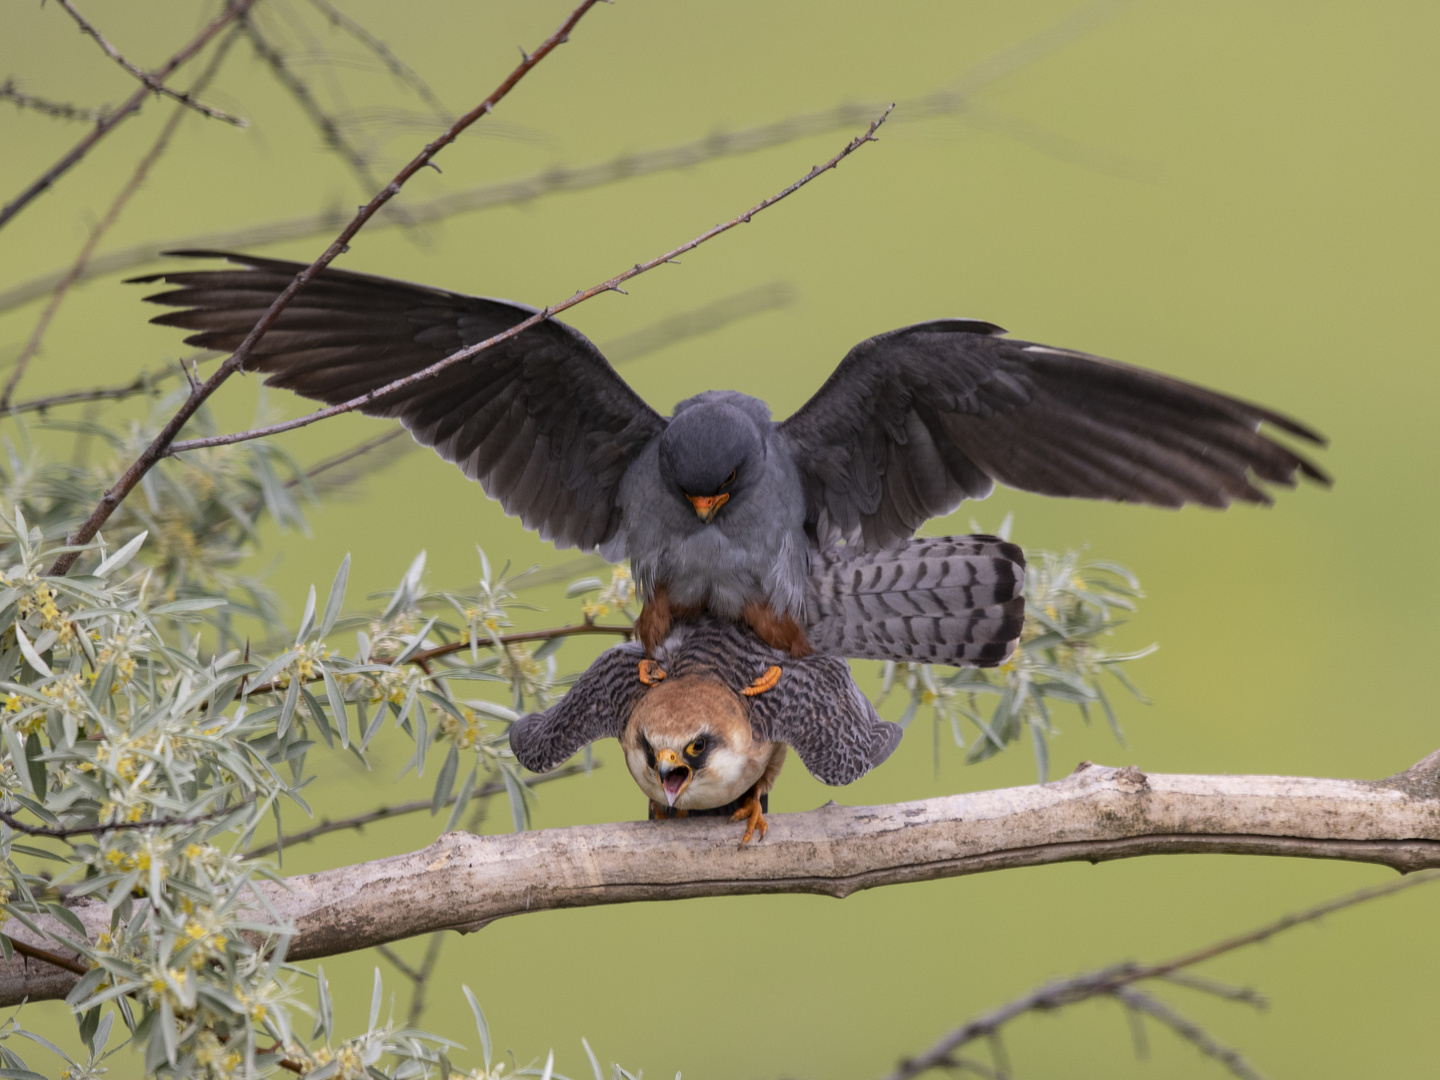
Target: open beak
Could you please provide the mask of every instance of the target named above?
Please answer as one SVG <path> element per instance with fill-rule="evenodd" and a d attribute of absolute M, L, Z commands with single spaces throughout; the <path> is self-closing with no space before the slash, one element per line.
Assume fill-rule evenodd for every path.
<path fill-rule="evenodd" d="M 693 777 L 693 770 L 683 762 L 673 749 L 666 748 L 658 751 L 656 755 L 656 766 L 661 785 L 665 792 L 668 806 L 673 807 L 677 799 L 684 791 Z"/>
<path fill-rule="evenodd" d="M 713 496 L 696 496 L 687 494 L 686 498 L 690 501 L 697 514 L 703 522 L 708 523 L 712 520 L 719 508 L 727 502 L 729 497 L 728 492 Z"/>

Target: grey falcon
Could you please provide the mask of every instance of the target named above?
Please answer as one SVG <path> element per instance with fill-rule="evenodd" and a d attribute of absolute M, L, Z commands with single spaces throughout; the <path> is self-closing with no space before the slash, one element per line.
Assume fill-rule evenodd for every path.
<path fill-rule="evenodd" d="M 1298 474 L 1328 485 L 1326 474 L 1267 430 L 1323 446 L 1321 435 L 1287 416 L 1173 378 L 1084 353 L 1008 338 L 1000 327 L 980 320 L 942 319 L 891 330 L 855 345 L 820 389 L 795 414 L 777 424 L 763 400 L 732 391 L 708 391 L 681 401 L 667 419 L 644 402 L 582 333 L 552 318 L 429 378 L 377 399 L 362 411 L 399 420 L 419 442 L 456 464 L 513 515 L 553 544 L 630 560 L 644 603 L 636 630 L 651 654 L 665 639 L 673 619 L 705 613 L 747 623 L 769 644 L 799 658 L 825 642 L 844 652 L 846 620 L 885 620 L 858 655 L 996 664 L 1014 643 L 987 639 L 1010 629 L 1003 598 L 975 618 L 974 586 L 999 597 L 1024 564 L 1007 553 L 949 567 L 943 585 L 930 589 L 938 566 L 906 544 L 925 521 L 990 493 L 996 482 L 1031 492 L 1166 506 L 1272 502 L 1264 483 L 1293 486 Z M 281 314 L 246 362 L 271 384 L 332 405 L 371 391 L 519 323 L 536 308 L 329 268 L 312 279 Z M 146 299 L 178 309 L 152 321 L 193 331 L 188 344 L 233 351 L 303 264 L 224 252 L 192 251 L 174 255 L 227 259 L 237 269 L 168 271 L 134 280 L 177 286 Z M 816 598 L 827 587 L 834 601 L 823 615 Z M 929 590 L 917 608 L 910 586 Z"/>
<path fill-rule="evenodd" d="M 649 798 L 651 819 L 715 811 L 748 822 L 742 843 L 765 834 L 769 794 L 785 760 L 787 745 L 794 748 L 811 774 L 828 785 L 849 784 L 885 760 L 900 742 L 902 727 L 883 720 L 854 682 L 845 660 L 820 654 L 799 658 L 767 645 L 735 622 L 701 616 L 675 624 L 654 653 L 667 677 L 652 688 L 636 678 L 636 666 L 646 655 L 639 642 L 618 645 L 601 654 L 559 702 L 542 713 L 527 715 L 510 727 L 509 740 L 518 762 L 534 772 L 550 772 L 591 742 L 610 736 L 620 740 L 631 775 Z"/>

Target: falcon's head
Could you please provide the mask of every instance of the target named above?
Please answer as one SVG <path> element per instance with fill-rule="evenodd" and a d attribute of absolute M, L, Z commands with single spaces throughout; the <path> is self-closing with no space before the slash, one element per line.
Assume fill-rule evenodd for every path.
<path fill-rule="evenodd" d="M 694 508 L 701 521 L 708 524 L 728 501 L 741 495 L 763 469 L 764 443 L 755 419 L 743 405 L 753 401 L 735 393 L 711 392 L 681 403 L 659 440 L 659 462 L 662 479 Z"/>
<path fill-rule="evenodd" d="M 741 797 L 763 774 L 775 747 L 772 743 L 754 738 L 750 721 L 740 698 L 718 681 L 697 675 L 668 680 L 646 693 L 632 713 L 621 740 L 629 770 L 639 786 L 657 804 L 684 810 L 710 809 L 726 805 Z"/>

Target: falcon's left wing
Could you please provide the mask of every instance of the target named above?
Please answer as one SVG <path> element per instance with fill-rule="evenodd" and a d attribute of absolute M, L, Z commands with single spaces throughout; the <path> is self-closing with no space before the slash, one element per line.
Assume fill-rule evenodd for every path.
<path fill-rule="evenodd" d="M 1283 415 L 1173 378 L 1079 352 L 1002 338 L 1000 327 L 963 319 L 913 325 L 871 338 L 853 348 L 820 390 L 779 428 L 792 449 L 805 488 L 807 525 L 822 547 L 841 538 L 875 549 L 909 538 L 926 519 L 950 512 L 965 498 L 984 498 L 997 482 L 1041 494 L 1094 498 L 1177 507 L 1191 502 L 1223 507 L 1233 500 L 1268 503 L 1271 498 L 1255 481 L 1294 485 L 1297 472 L 1326 484 L 1329 480 L 1314 464 L 1260 431 L 1262 423 L 1320 445 L 1323 437 Z"/>
<path fill-rule="evenodd" d="M 530 714 L 515 723 L 508 732 L 511 748 L 522 766 L 536 773 L 548 772 L 562 764 L 587 744 L 606 737 L 620 737 L 637 700 L 648 688 L 637 678 L 637 665 L 644 656 L 644 647 L 636 643 L 626 643 L 608 649 L 591 665 L 559 702 L 540 714 Z"/>
<path fill-rule="evenodd" d="M 847 663 L 838 657 L 815 655 L 799 659 L 787 658 L 781 662 L 782 674 L 775 686 L 750 698 L 753 728 L 794 748 L 808 771 L 827 785 L 843 785 L 855 781 L 888 758 L 899 743 L 904 731 L 899 725 L 881 720 L 872 703 L 856 686 Z"/>

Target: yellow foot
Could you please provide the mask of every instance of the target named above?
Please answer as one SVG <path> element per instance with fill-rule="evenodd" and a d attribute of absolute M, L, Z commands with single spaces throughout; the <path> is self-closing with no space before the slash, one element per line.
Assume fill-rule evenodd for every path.
<path fill-rule="evenodd" d="M 763 839 L 768 831 L 768 825 L 763 816 L 760 800 L 752 791 L 747 797 L 745 802 L 732 816 L 732 821 L 748 819 L 747 826 L 741 842 L 742 844 L 750 842 L 758 830 L 759 839 Z"/>
<path fill-rule="evenodd" d="M 760 676 L 747 687 L 742 690 L 741 694 L 745 696 L 754 696 L 772 689 L 778 682 L 782 674 L 782 669 L 778 666 L 772 665 Z"/>
<path fill-rule="evenodd" d="M 638 678 L 644 685 L 652 687 L 658 685 L 667 675 L 656 661 L 647 658 L 640 661 L 638 667 Z"/>

